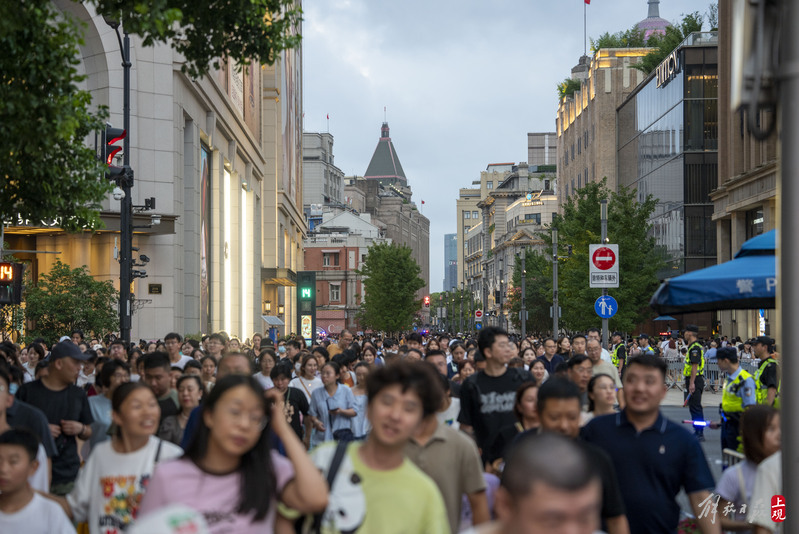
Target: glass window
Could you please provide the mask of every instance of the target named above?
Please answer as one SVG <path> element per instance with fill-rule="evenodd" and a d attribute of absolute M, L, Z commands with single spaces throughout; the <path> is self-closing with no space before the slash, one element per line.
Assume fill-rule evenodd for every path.
<path fill-rule="evenodd" d="M 339 253 L 323 253 L 323 266 L 327 267 L 332 266 L 339 266 Z"/>
<path fill-rule="evenodd" d="M 472 214 L 472 218 L 474 219 L 478 219 L 479 217 L 479 212 L 477 211 L 473 211 Z"/>
<path fill-rule="evenodd" d="M 491 181 L 487 181 L 486 186 L 487 189 L 493 189 L 493 182 Z"/>
<path fill-rule="evenodd" d="M 463 214 L 464 219 L 470 219 L 470 213 L 469 211 L 465 211 Z"/>
<path fill-rule="evenodd" d="M 340 284 L 330 284 L 329 298 L 330 302 L 339 302 L 341 299 L 341 288 Z"/>
<path fill-rule="evenodd" d="M 749 239 L 763 233 L 764 229 L 764 212 L 762 207 L 760 207 L 746 212 L 746 239 Z"/>

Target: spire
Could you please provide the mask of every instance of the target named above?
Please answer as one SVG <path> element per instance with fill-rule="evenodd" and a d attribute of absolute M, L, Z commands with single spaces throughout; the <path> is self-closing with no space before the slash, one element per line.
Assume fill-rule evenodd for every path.
<path fill-rule="evenodd" d="M 390 130 L 387 122 L 383 122 L 381 128 L 381 135 L 370 162 L 364 176 L 367 179 L 378 179 L 382 185 L 394 185 L 398 183 L 403 186 L 407 186 L 407 179 L 405 175 L 390 136 Z"/>
<path fill-rule="evenodd" d="M 648 14 L 648 18 L 660 18 L 659 11 L 659 6 L 660 0 L 648 0 L 649 7 Z"/>

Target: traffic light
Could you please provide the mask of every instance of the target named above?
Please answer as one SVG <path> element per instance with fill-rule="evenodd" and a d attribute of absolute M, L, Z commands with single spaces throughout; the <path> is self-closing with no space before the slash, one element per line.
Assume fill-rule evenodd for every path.
<path fill-rule="evenodd" d="M 119 128 L 114 128 L 111 124 L 107 123 L 103 132 L 102 147 L 102 160 L 108 167 L 106 171 L 106 179 L 111 180 L 117 180 L 124 172 L 124 168 L 113 164 L 114 158 L 123 148 L 119 143 L 123 142 L 126 136 L 126 130 Z"/>
<path fill-rule="evenodd" d="M 19 263 L 0 262 L 0 305 L 13 304 L 20 304 L 22 296 L 23 265 Z"/>
<path fill-rule="evenodd" d="M 425 309 L 430 307 L 430 297 L 428 296 L 424 296 L 423 300 Z"/>
<path fill-rule="evenodd" d="M 316 271 L 299 271 L 297 274 L 297 286 L 296 290 L 297 304 L 297 321 L 299 325 L 301 335 L 310 343 L 315 338 L 316 322 Z"/>

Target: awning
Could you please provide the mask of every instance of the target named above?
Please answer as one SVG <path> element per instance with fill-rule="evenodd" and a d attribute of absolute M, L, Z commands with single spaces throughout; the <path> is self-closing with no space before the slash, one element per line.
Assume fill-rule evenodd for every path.
<path fill-rule="evenodd" d="M 279 318 L 277 316 L 265 315 L 261 315 L 262 319 L 270 326 L 284 326 L 285 323 Z"/>
<path fill-rule="evenodd" d="M 665 281 L 657 290 L 650 301 L 650 306 L 660 314 L 711 311 L 725 309 L 774 309 L 777 286 L 775 249 L 776 231 L 772 231 L 748 240 L 741 248 L 733 260 L 707 268 L 691 272 Z"/>

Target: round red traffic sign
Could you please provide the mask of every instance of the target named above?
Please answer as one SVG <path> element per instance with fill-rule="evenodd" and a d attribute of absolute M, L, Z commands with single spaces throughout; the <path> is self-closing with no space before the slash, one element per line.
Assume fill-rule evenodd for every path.
<path fill-rule="evenodd" d="M 482 310 L 475 310 L 475 318 L 479 320 L 480 319 L 482 318 L 483 314 Z"/>
<path fill-rule="evenodd" d="M 607 270 L 614 266 L 616 262 L 616 256 L 612 249 L 605 247 L 601 247 L 596 249 L 592 257 L 593 264 L 600 270 Z"/>

